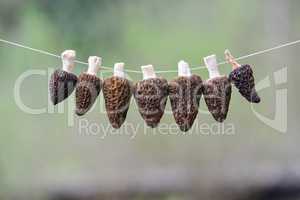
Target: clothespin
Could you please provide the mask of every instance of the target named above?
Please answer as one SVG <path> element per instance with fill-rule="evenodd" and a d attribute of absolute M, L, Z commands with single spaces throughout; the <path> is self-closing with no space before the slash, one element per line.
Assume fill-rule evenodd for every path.
<path fill-rule="evenodd" d="M 225 59 L 226 59 L 228 63 L 232 65 L 232 69 L 235 69 L 242 66 L 235 60 L 235 59 L 231 54 L 229 50 L 227 49 L 226 48 L 224 55 L 225 53 Z"/>
<path fill-rule="evenodd" d="M 102 58 L 100 57 L 95 56 L 91 56 L 88 58 L 88 62 L 89 64 L 88 69 L 86 73 L 92 75 L 96 76 L 99 71 L 102 64 Z"/>
<path fill-rule="evenodd" d="M 146 66 L 141 66 L 141 68 L 143 75 L 143 80 L 151 79 L 153 78 L 157 78 L 157 77 L 154 70 L 153 65 L 144 65 Z"/>
<path fill-rule="evenodd" d="M 178 62 L 178 76 L 181 76 L 188 77 L 192 76 L 189 66 L 189 64 L 183 60 L 182 60 Z"/>
<path fill-rule="evenodd" d="M 114 76 L 120 77 L 121 78 L 125 78 L 125 74 L 124 69 L 125 64 L 121 62 L 122 63 L 115 63 L 114 68 Z"/>
<path fill-rule="evenodd" d="M 208 70 L 209 74 L 209 78 L 212 79 L 216 77 L 220 77 L 221 76 L 218 68 L 218 64 L 217 62 L 216 55 L 211 55 L 209 56 L 208 56 L 204 58 L 204 62 Z"/>
<path fill-rule="evenodd" d="M 63 70 L 70 73 L 71 72 L 72 72 L 75 66 L 75 64 L 76 52 L 73 50 L 65 50 L 61 55 L 63 65 L 62 68 Z"/>

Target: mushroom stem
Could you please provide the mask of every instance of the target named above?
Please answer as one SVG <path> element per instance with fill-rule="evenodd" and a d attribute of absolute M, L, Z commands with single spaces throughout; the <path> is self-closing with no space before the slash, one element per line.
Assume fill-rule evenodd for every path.
<path fill-rule="evenodd" d="M 190 65 L 186 62 L 182 60 L 178 63 L 178 76 L 190 77 L 191 76 L 191 72 L 189 66 Z"/>
<path fill-rule="evenodd" d="M 124 67 L 125 64 L 123 63 L 115 63 L 114 68 L 114 76 L 120 77 L 121 78 L 125 78 Z"/>
<path fill-rule="evenodd" d="M 232 65 L 232 69 L 235 69 L 241 66 L 235 59 L 231 54 L 229 50 L 227 49 L 226 48 L 224 55 L 225 53 L 225 59 L 226 59 L 228 63 Z"/>
<path fill-rule="evenodd" d="M 87 74 L 94 75 L 98 74 L 97 73 L 100 69 L 100 67 L 102 63 L 102 59 L 100 57 L 94 56 L 90 56 L 88 60 L 89 66 L 87 72 Z"/>
<path fill-rule="evenodd" d="M 75 64 L 76 52 L 73 50 L 65 50 L 61 55 L 63 66 L 62 65 L 63 70 L 67 72 L 71 72 L 74 68 Z"/>
<path fill-rule="evenodd" d="M 155 75 L 154 69 L 152 65 L 148 65 L 144 66 L 141 66 L 142 71 L 143 75 L 143 79 L 145 80 L 147 79 L 156 78 L 156 73 Z"/>

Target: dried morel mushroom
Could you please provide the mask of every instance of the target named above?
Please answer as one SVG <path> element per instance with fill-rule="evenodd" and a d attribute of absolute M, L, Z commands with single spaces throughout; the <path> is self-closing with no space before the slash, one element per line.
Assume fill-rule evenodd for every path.
<path fill-rule="evenodd" d="M 178 78 L 175 79 L 169 82 L 169 96 L 172 110 L 174 118 L 181 131 L 188 131 L 192 126 L 197 116 L 198 112 L 199 102 L 201 98 L 202 92 L 202 81 L 200 77 L 196 75 L 192 75 L 189 68 L 188 63 L 182 61 L 178 62 Z"/>
<path fill-rule="evenodd" d="M 49 83 L 49 87 L 50 97 L 53 104 L 55 105 L 61 102 L 67 98 L 73 91 L 76 85 L 77 81 L 77 77 L 75 74 L 71 73 L 75 65 L 75 58 L 76 54 L 75 51 L 71 50 L 67 50 L 62 53 L 62 59 L 63 65 L 62 69 L 58 69 L 54 71 L 54 72 L 51 76 Z"/>
<path fill-rule="evenodd" d="M 204 61 L 209 72 L 210 79 L 204 82 L 203 87 L 203 93 L 205 101 L 207 105 L 208 109 L 216 121 L 221 122 L 222 122 L 226 119 L 229 107 L 231 96 L 231 84 L 229 80 L 226 76 L 221 76 L 219 72 L 215 55 L 212 55 L 205 58 L 204 57 Z"/>
<path fill-rule="evenodd" d="M 138 106 L 140 114 L 145 121 L 148 126 L 154 128 L 159 124 L 160 120 L 164 113 L 165 107 L 167 101 L 168 91 L 168 84 L 166 79 L 162 78 L 157 78 L 152 65 L 142 66 L 143 76 L 143 80 L 136 83 L 134 90 L 134 96 Z"/>
<path fill-rule="evenodd" d="M 103 92 L 107 114 L 107 115 L 112 126 L 112 127 L 117 129 L 121 127 L 121 126 L 124 122 L 126 118 L 129 107 L 132 94 L 132 85 L 130 81 L 125 78 L 124 67 L 124 63 L 116 63 L 114 67 L 114 76 L 111 77 L 104 80 L 103 87 Z"/>
<path fill-rule="evenodd" d="M 254 103 L 258 103 L 260 102 L 260 98 L 257 93 L 255 89 L 255 83 L 254 79 L 253 72 L 250 65 L 246 64 L 245 65 L 241 65 L 238 63 L 236 61 L 229 51 L 230 50 L 226 50 L 225 53 L 226 60 L 232 65 L 233 69 L 229 76 L 230 81 L 234 83 L 235 87 L 239 90 L 240 94 L 250 102 Z"/>
<path fill-rule="evenodd" d="M 101 79 L 96 76 L 96 75 L 99 70 L 101 63 L 101 58 L 95 56 L 91 56 L 88 61 L 89 63 L 89 67 L 87 72 L 86 73 L 82 73 L 79 77 L 79 81 L 76 88 L 76 114 L 80 116 L 85 114 L 92 106 L 97 98 L 101 90 L 101 83 L 102 85 Z"/>

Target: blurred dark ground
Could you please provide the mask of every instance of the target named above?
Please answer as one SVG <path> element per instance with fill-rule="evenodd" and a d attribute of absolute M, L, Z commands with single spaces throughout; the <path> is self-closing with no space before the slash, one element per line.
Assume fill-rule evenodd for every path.
<path fill-rule="evenodd" d="M 232 123 L 235 127 L 235 134 L 231 136 L 213 135 L 196 135 L 197 130 L 192 130 L 189 135 L 155 135 L 153 130 L 140 131 L 132 141 L 125 135 L 109 136 L 104 139 L 94 136 L 82 136 L 78 131 L 79 118 L 74 116 L 74 126 L 68 127 L 68 109 L 63 113 L 32 115 L 24 113 L 15 103 L 13 92 L 16 79 L 26 70 L 56 68 L 61 65 L 58 59 L 0 43 L 0 88 L 2 92 L 0 100 L 1 121 L 0 142 L 0 199 L 44 199 L 57 200 L 114 199 L 165 199 L 169 200 L 186 199 L 300 199 L 299 146 L 299 94 L 298 83 L 300 70 L 298 61 L 300 46 L 293 46 L 240 61 L 253 65 L 257 83 L 269 75 L 272 82 L 270 87 L 260 92 L 263 102 L 254 106 L 255 110 L 263 115 L 271 118 L 276 114 L 275 105 L 275 90 L 288 87 L 288 127 L 286 133 L 282 133 L 261 122 L 253 113 L 250 105 L 241 98 L 236 90 L 233 91 L 230 112 L 226 124 Z M 85 61 L 89 55 L 103 56 L 104 66 L 112 66 L 114 62 L 124 61 L 128 69 L 139 69 L 139 65 L 152 63 L 157 70 L 176 70 L 178 61 L 183 58 L 190 63 L 192 67 L 203 65 L 202 57 L 215 53 L 222 62 L 224 49 L 229 47 L 234 55 L 240 56 L 286 42 L 300 39 L 300 0 L 270 0 L 258 1 L 234 0 L 230 1 L 180 0 L 135 0 L 63 1 L 59 0 L 39 1 L 3 0 L 0 3 L 0 38 L 22 43 L 30 46 L 59 54 L 65 49 L 75 49 L 80 60 Z M 26 104 L 36 108 L 47 106 L 47 78 L 42 76 L 27 80 L 22 87 L 22 99 Z M 100 113 L 99 109 L 95 109 L 85 117 L 92 123 L 110 125 L 104 113 Z M 288 81 L 285 85 L 277 86 L 273 83 L 273 73 L 283 68 L 288 67 Z M 132 101 L 126 122 L 133 124 L 143 124 L 135 105 Z M 214 123 L 212 117 L 205 113 L 200 113 L 197 119 L 199 123 Z M 168 112 L 163 116 L 162 123 L 174 123 L 172 115 Z M 204 79 L 208 78 L 206 70 L 194 71 Z M 223 74 L 230 73 L 230 65 L 225 65 L 220 69 Z M 130 78 L 136 81 L 142 78 L 139 74 L 129 74 Z M 169 80 L 176 76 L 176 72 L 162 75 Z M 78 65 L 75 70 L 78 75 L 86 66 Z M 103 99 L 102 94 L 97 106 L 103 109 Z M 202 98 L 200 107 L 205 111 L 206 107 Z M 104 73 L 105 78 L 111 73 Z M 170 111 L 169 103 L 166 111 Z"/>

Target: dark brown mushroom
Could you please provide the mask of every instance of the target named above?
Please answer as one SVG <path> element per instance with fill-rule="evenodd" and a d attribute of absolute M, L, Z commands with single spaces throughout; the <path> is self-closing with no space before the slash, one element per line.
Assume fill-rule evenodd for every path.
<path fill-rule="evenodd" d="M 111 77 L 104 80 L 103 89 L 103 93 L 105 101 L 105 104 L 107 115 L 111 124 L 113 128 L 117 129 L 121 127 L 121 126 L 124 122 L 126 118 L 129 107 L 132 94 L 132 84 L 129 80 L 125 78 L 124 69 L 124 63 L 116 63 L 114 67 L 114 76 Z"/>
<path fill-rule="evenodd" d="M 101 64 L 101 58 L 94 56 L 90 57 L 89 58 L 89 67 L 87 72 L 82 73 L 79 77 L 79 81 L 76 88 L 76 111 L 75 111 L 77 115 L 81 116 L 88 112 L 93 105 L 97 98 L 101 90 L 102 83 L 101 79 L 96 76 Z"/>
<path fill-rule="evenodd" d="M 72 50 L 67 50 L 62 53 L 63 68 L 55 70 L 53 74 L 52 74 L 50 78 L 49 85 L 50 98 L 53 104 L 55 105 L 61 102 L 71 95 L 77 83 L 77 76 L 70 72 L 73 70 L 76 53 Z"/>
<path fill-rule="evenodd" d="M 178 78 L 175 79 L 169 82 L 169 96 L 172 110 L 174 118 L 181 131 L 188 131 L 192 126 L 196 118 L 198 113 L 199 103 L 201 98 L 202 92 L 202 81 L 200 77 L 196 75 L 192 75 L 189 68 L 188 64 L 181 60 L 178 64 Z"/>
<path fill-rule="evenodd" d="M 164 113 L 165 107 L 167 101 L 168 91 L 168 83 L 166 79 L 156 77 L 152 64 L 147 66 L 142 66 L 143 76 L 144 76 L 144 80 L 137 82 L 134 89 L 134 96 L 138 106 L 140 114 L 145 121 L 148 126 L 153 128 L 157 127 Z"/>
<path fill-rule="evenodd" d="M 231 84 L 227 76 L 221 76 L 219 73 L 217 64 L 216 57 L 217 56 L 213 55 L 205 58 L 204 59 L 206 66 L 208 69 L 210 77 L 210 79 L 204 82 L 203 87 L 203 93 L 205 101 L 207 105 L 208 109 L 216 121 L 221 122 L 222 122 L 226 119 L 229 108 L 230 101 L 231 97 Z"/>
<path fill-rule="evenodd" d="M 246 64 L 245 65 L 241 65 L 238 63 L 236 61 L 229 51 L 230 50 L 226 50 L 225 53 L 226 60 L 232 65 L 233 69 L 229 76 L 230 81 L 232 82 L 239 91 L 242 96 L 250 102 L 253 103 L 259 103 L 261 99 L 260 98 L 257 93 L 255 87 L 255 82 L 253 74 L 253 71 L 250 65 Z"/>

